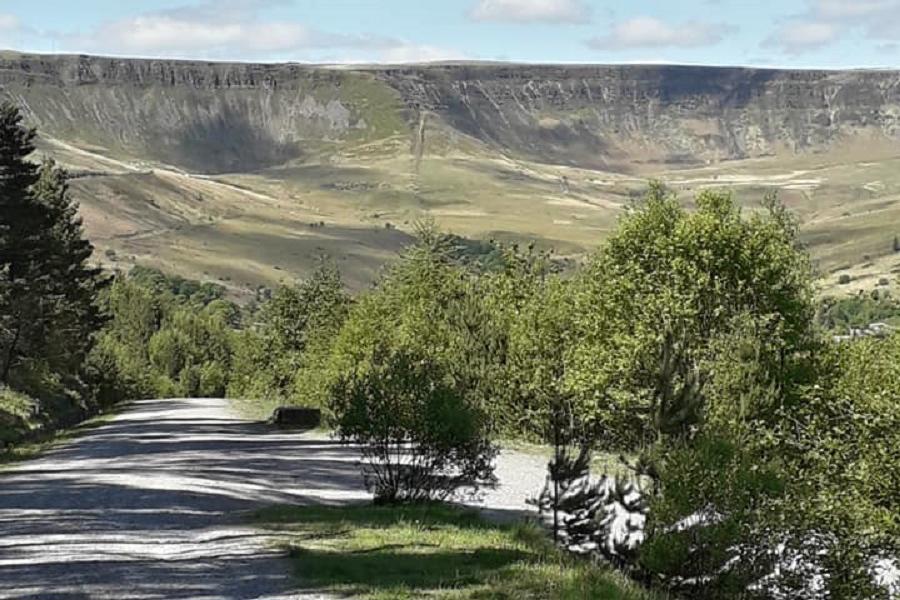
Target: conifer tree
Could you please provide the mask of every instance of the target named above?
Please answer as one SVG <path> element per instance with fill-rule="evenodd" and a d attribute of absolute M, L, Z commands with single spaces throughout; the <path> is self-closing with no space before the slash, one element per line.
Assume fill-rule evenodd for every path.
<path fill-rule="evenodd" d="M 36 200 L 46 213 L 47 225 L 41 239 L 42 269 L 48 276 L 47 292 L 55 301 L 52 314 L 48 316 L 55 324 L 48 336 L 45 359 L 58 369 L 70 373 L 77 370 L 90 348 L 92 341 L 92 333 L 102 325 L 103 319 L 96 301 L 97 292 L 106 283 L 99 268 L 88 264 L 94 248 L 85 238 L 77 204 L 72 201 L 68 193 L 67 174 L 50 159 L 45 159 L 39 170 L 39 178 L 32 191 Z"/>
<path fill-rule="evenodd" d="M 15 106 L 5 102 L 0 108 L 0 267 L 5 273 L 0 310 L 0 382 L 8 383 L 12 368 L 29 352 L 29 346 L 42 336 L 41 319 L 37 317 L 43 308 L 43 294 L 41 289 L 47 282 L 46 275 L 37 270 L 40 247 L 39 238 L 46 224 L 46 216 L 34 199 L 31 188 L 38 180 L 37 166 L 27 160 L 34 149 L 33 142 L 36 132 L 23 126 L 21 114 Z"/>
<path fill-rule="evenodd" d="M 94 249 L 85 239 L 76 206 L 68 196 L 64 172 L 49 161 L 40 166 L 30 161 L 35 131 L 24 126 L 22 114 L 13 104 L 0 104 L 0 273 L 0 383 L 9 384 L 17 369 L 26 372 L 47 371 L 63 377 L 76 375 L 90 346 L 93 332 L 100 326 L 102 319 L 95 301 L 97 292 L 104 283 L 99 271 L 87 263 Z"/>

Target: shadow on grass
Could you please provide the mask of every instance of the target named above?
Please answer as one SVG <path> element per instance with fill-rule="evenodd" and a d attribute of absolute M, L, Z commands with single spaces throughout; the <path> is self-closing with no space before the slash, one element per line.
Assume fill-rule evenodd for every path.
<path fill-rule="evenodd" d="M 396 589 L 430 590 L 478 585 L 490 576 L 515 564 L 535 558 L 535 550 L 516 539 L 516 527 L 492 525 L 481 519 L 477 512 L 439 504 L 423 504 L 404 506 L 357 505 L 342 507 L 275 507 L 258 512 L 256 518 L 263 526 L 294 534 L 288 553 L 304 587 L 340 589 L 360 593 L 373 593 Z"/>
<path fill-rule="evenodd" d="M 498 524 L 487 522 L 476 511 L 440 504 L 405 506 L 354 505 L 339 507 L 271 507 L 255 514 L 256 523 L 289 536 L 288 553 L 302 588 L 309 590 L 328 590 L 369 598 L 390 598 L 451 597 L 455 599 L 505 598 L 616 599 L 643 599 L 655 598 L 612 571 L 564 555 L 555 548 L 541 529 L 530 523 Z"/>
<path fill-rule="evenodd" d="M 0 449 L 0 468 L 35 458 L 47 451 L 87 433 L 110 422 L 117 414 L 130 406 L 129 402 L 123 402 L 110 408 L 103 412 L 71 426 L 57 429 L 49 428 L 36 431 L 22 432 L 17 442 Z"/>
<path fill-rule="evenodd" d="M 302 528 L 313 527 L 339 527 L 351 525 L 357 527 L 385 527 L 402 524 L 417 523 L 423 526 L 451 526 L 470 529 L 501 529 L 505 528 L 484 521 L 477 511 L 460 508 L 452 505 L 436 503 L 427 503 L 403 505 L 378 505 L 360 503 L 340 506 L 273 506 L 256 512 L 253 517 L 259 524 L 280 529 L 284 526 L 293 524 Z"/>
<path fill-rule="evenodd" d="M 420 553 L 411 545 L 399 551 L 388 546 L 361 552 L 343 552 L 312 550 L 294 548 L 290 554 L 304 583 L 314 588 L 327 587 L 348 587 L 359 590 L 366 590 L 406 588 L 421 590 L 427 590 L 475 585 L 483 582 L 487 576 L 526 558 L 527 552 L 500 549 L 480 548 L 469 551 L 461 550 Z"/>

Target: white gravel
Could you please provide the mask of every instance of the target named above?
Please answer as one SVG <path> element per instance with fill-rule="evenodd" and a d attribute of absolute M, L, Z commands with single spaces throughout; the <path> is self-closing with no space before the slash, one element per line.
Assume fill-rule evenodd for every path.
<path fill-rule="evenodd" d="M 287 560 L 276 551 L 272 534 L 247 526 L 246 511 L 273 504 L 340 503 L 368 498 L 359 475 L 356 452 L 319 435 L 283 433 L 233 416 L 224 400 L 144 400 L 66 446 L 0 474 L 0 599 L 82 600 L 95 599 L 280 600 L 322 598 L 319 594 L 298 592 Z M 472 504 L 486 508 L 492 516 L 509 519 L 526 511 L 525 498 L 538 493 L 545 475 L 546 458 L 511 452 L 498 458 L 498 473 L 502 484 Z"/>

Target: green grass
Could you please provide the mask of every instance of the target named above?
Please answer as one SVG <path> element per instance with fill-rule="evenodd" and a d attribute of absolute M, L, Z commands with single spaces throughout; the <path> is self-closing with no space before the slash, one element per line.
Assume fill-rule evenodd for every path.
<path fill-rule="evenodd" d="M 113 409 L 85 421 L 73 427 L 64 429 L 42 431 L 24 442 L 17 443 L 5 449 L 0 449 L 0 470 L 6 465 L 13 464 L 35 458 L 46 452 L 63 444 L 78 438 L 88 432 L 107 423 L 121 410 L 128 404 L 122 403 Z"/>
<path fill-rule="evenodd" d="M 39 427 L 39 423 L 35 417 L 36 403 L 32 398 L 0 385 L 0 443 L 5 444 L 15 442 L 27 436 L 30 432 Z"/>
<path fill-rule="evenodd" d="M 275 507 L 258 512 L 254 519 L 267 528 L 289 534 L 288 550 L 301 588 L 377 600 L 422 598 L 461 599 L 598 599 L 651 600 L 661 598 L 644 590 L 614 571 L 570 557 L 558 551 L 537 525 L 524 523 L 498 525 L 487 522 L 476 512 L 444 505 L 429 504 L 411 506 Z"/>

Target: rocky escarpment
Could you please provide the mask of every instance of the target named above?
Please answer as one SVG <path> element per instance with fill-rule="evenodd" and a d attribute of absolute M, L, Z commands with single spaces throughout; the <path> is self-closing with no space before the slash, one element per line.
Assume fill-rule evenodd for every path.
<path fill-rule="evenodd" d="M 381 70 L 378 76 L 398 90 L 411 107 L 435 112 L 456 129 L 536 159 L 585 166 L 622 167 L 641 162 L 694 164 L 701 162 L 788 153 L 819 152 L 837 143 L 862 136 L 900 143 L 900 71 L 799 71 L 708 67 L 635 65 L 607 66 L 449 65 L 424 68 L 407 67 Z"/>
<path fill-rule="evenodd" d="M 500 152 L 546 162 L 628 170 L 642 164 L 690 164 L 767 155 L 823 152 L 839 144 L 864 139 L 869 146 L 900 147 L 900 71 L 802 71 L 643 65 L 581 66 L 458 64 L 341 69 L 295 65 L 268 65 L 6 54 L 0 57 L 0 85 L 5 95 L 21 105 L 34 125 L 55 137 L 203 172 L 250 171 L 329 151 L 338 144 L 402 135 L 417 139 L 416 152 L 421 152 L 426 120 L 483 142 Z"/>
<path fill-rule="evenodd" d="M 383 87 L 370 77 L 293 65 L 262 65 L 103 58 L 79 56 L 17 56 L 0 58 L 0 84 L 5 95 L 23 107 L 30 122 L 46 134 L 69 141 L 104 147 L 133 157 L 168 163 L 190 170 L 205 172 L 251 171 L 304 156 L 333 141 L 383 132 L 370 130 L 365 117 L 373 107 L 390 112 L 402 112 L 402 103 L 374 88 Z"/>

